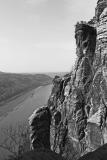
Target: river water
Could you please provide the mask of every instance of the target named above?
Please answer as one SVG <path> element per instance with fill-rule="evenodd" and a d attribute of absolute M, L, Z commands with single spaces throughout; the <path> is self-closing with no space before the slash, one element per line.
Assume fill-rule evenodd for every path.
<path fill-rule="evenodd" d="M 32 114 L 35 109 L 41 106 L 46 105 L 48 99 L 51 92 L 52 85 L 48 85 L 46 86 L 42 86 L 35 89 L 17 98 L 13 100 L 1 107 L 0 108 L 0 131 L 2 128 L 6 128 L 11 125 L 14 126 L 18 123 L 28 122 L 28 117 Z M 0 139 L 2 138 L 1 136 Z"/>

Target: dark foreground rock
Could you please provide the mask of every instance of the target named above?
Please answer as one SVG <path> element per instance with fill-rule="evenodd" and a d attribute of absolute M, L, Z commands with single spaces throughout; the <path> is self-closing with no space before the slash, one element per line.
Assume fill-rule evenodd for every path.
<path fill-rule="evenodd" d="M 93 152 L 91 152 L 87 154 L 80 158 L 78 159 L 81 160 L 107 160 L 107 144 L 104 145 L 95 151 Z"/>
<path fill-rule="evenodd" d="M 21 156 L 19 160 L 63 160 L 60 155 L 56 154 L 57 153 L 50 151 L 52 150 L 46 150 L 40 149 L 42 150 L 35 150 L 25 153 L 22 157 Z"/>
<path fill-rule="evenodd" d="M 50 111 L 48 107 L 40 107 L 42 108 L 38 108 L 37 111 L 36 109 L 29 119 L 30 130 L 30 134 L 31 148 L 33 150 L 41 148 L 50 149 L 50 129 L 51 119 L 51 115 Z"/>
<path fill-rule="evenodd" d="M 62 160 L 61 156 L 56 153 L 52 151 L 51 152 L 50 145 L 50 129 L 51 119 L 51 115 L 50 111 L 48 107 L 41 107 L 34 111 L 34 112 L 29 119 L 30 131 L 30 137 L 31 147 L 31 151 L 30 151 L 26 153 L 20 157 L 19 156 L 19 160 Z"/>

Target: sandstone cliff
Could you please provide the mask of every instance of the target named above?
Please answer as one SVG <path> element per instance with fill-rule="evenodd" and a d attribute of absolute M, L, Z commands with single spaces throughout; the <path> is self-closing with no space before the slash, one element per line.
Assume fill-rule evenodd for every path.
<path fill-rule="evenodd" d="M 107 155 L 107 104 L 107 0 L 98 0 L 96 9 L 95 10 L 95 16 L 88 22 L 78 22 L 75 27 L 75 36 L 77 48 L 76 49 L 76 53 L 77 57 L 73 71 L 68 74 L 62 77 L 56 76 L 53 80 L 53 86 L 52 91 L 47 104 L 47 107 L 43 107 L 35 111 L 33 115 L 30 117 L 31 141 L 31 149 L 32 151 L 27 154 L 25 154 L 25 158 L 32 159 L 62 159 L 62 156 L 66 160 L 76 160 L 80 158 L 80 160 L 97 160 L 106 159 Z"/>
<path fill-rule="evenodd" d="M 82 21 L 76 24 L 75 29 L 75 36 L 77 48 L 76 49 L 77 58 L 74 69 L 72 72 L 64 76 L 63 78 L 56 76 L 53 81 L 53 88 L 48 102 L 48 106 L 52 114 L 51 133 L 51 149 L 57 153 L 60 153 L 64 158 L 74 160 L 87 153 L 95 150 L 106 143 L 107 143 L 107 82 L 107 0 L 98 0 L 94 18 L 87 23 Z"/>

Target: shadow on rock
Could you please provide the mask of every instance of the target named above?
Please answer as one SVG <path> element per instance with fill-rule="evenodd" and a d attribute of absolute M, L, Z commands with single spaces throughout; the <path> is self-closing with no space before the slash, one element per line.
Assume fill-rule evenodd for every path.
<path fill-rule="evenodd" d="M 34 113 L 30 116 L 29 120 L 30 130 L 30 137 L 31 147 L 31 151 L 28 152 L 22 155 L 19 159 L 20 160 L 62 160 L 61 156 L 52 151 L 51 152 L 50 145 L 50 129 L 51 119 L 51 115 L 50 111 L 48 107 L 41 107 L 34 111 Z"/>
<path fill-rule="evenodd" d="M 104 145 L 96 150 L 85 155 L 78 160 L 107 160 L 107 144 Z"/>

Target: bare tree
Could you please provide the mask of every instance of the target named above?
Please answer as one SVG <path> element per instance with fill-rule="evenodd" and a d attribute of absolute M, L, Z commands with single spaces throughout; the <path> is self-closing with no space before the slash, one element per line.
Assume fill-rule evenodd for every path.
<path fill-rule="evenodd" d="M 2 142 L 0 142 L 0 148 L 1 148 L 8 151 L 12 156 L 12 157 L 16 158 L 23 154 L 24 152 L 28 151 L 30 147 L 29 134 L 29 130 L 28 126 L 25 123 L 21 124 L 23 123 L 18 123 L 15 127 L 13 126 L 9 126 L 6 128 L 2 128 L 1 130 L 1 134 L 3 138 L 2 137 Z"/>

